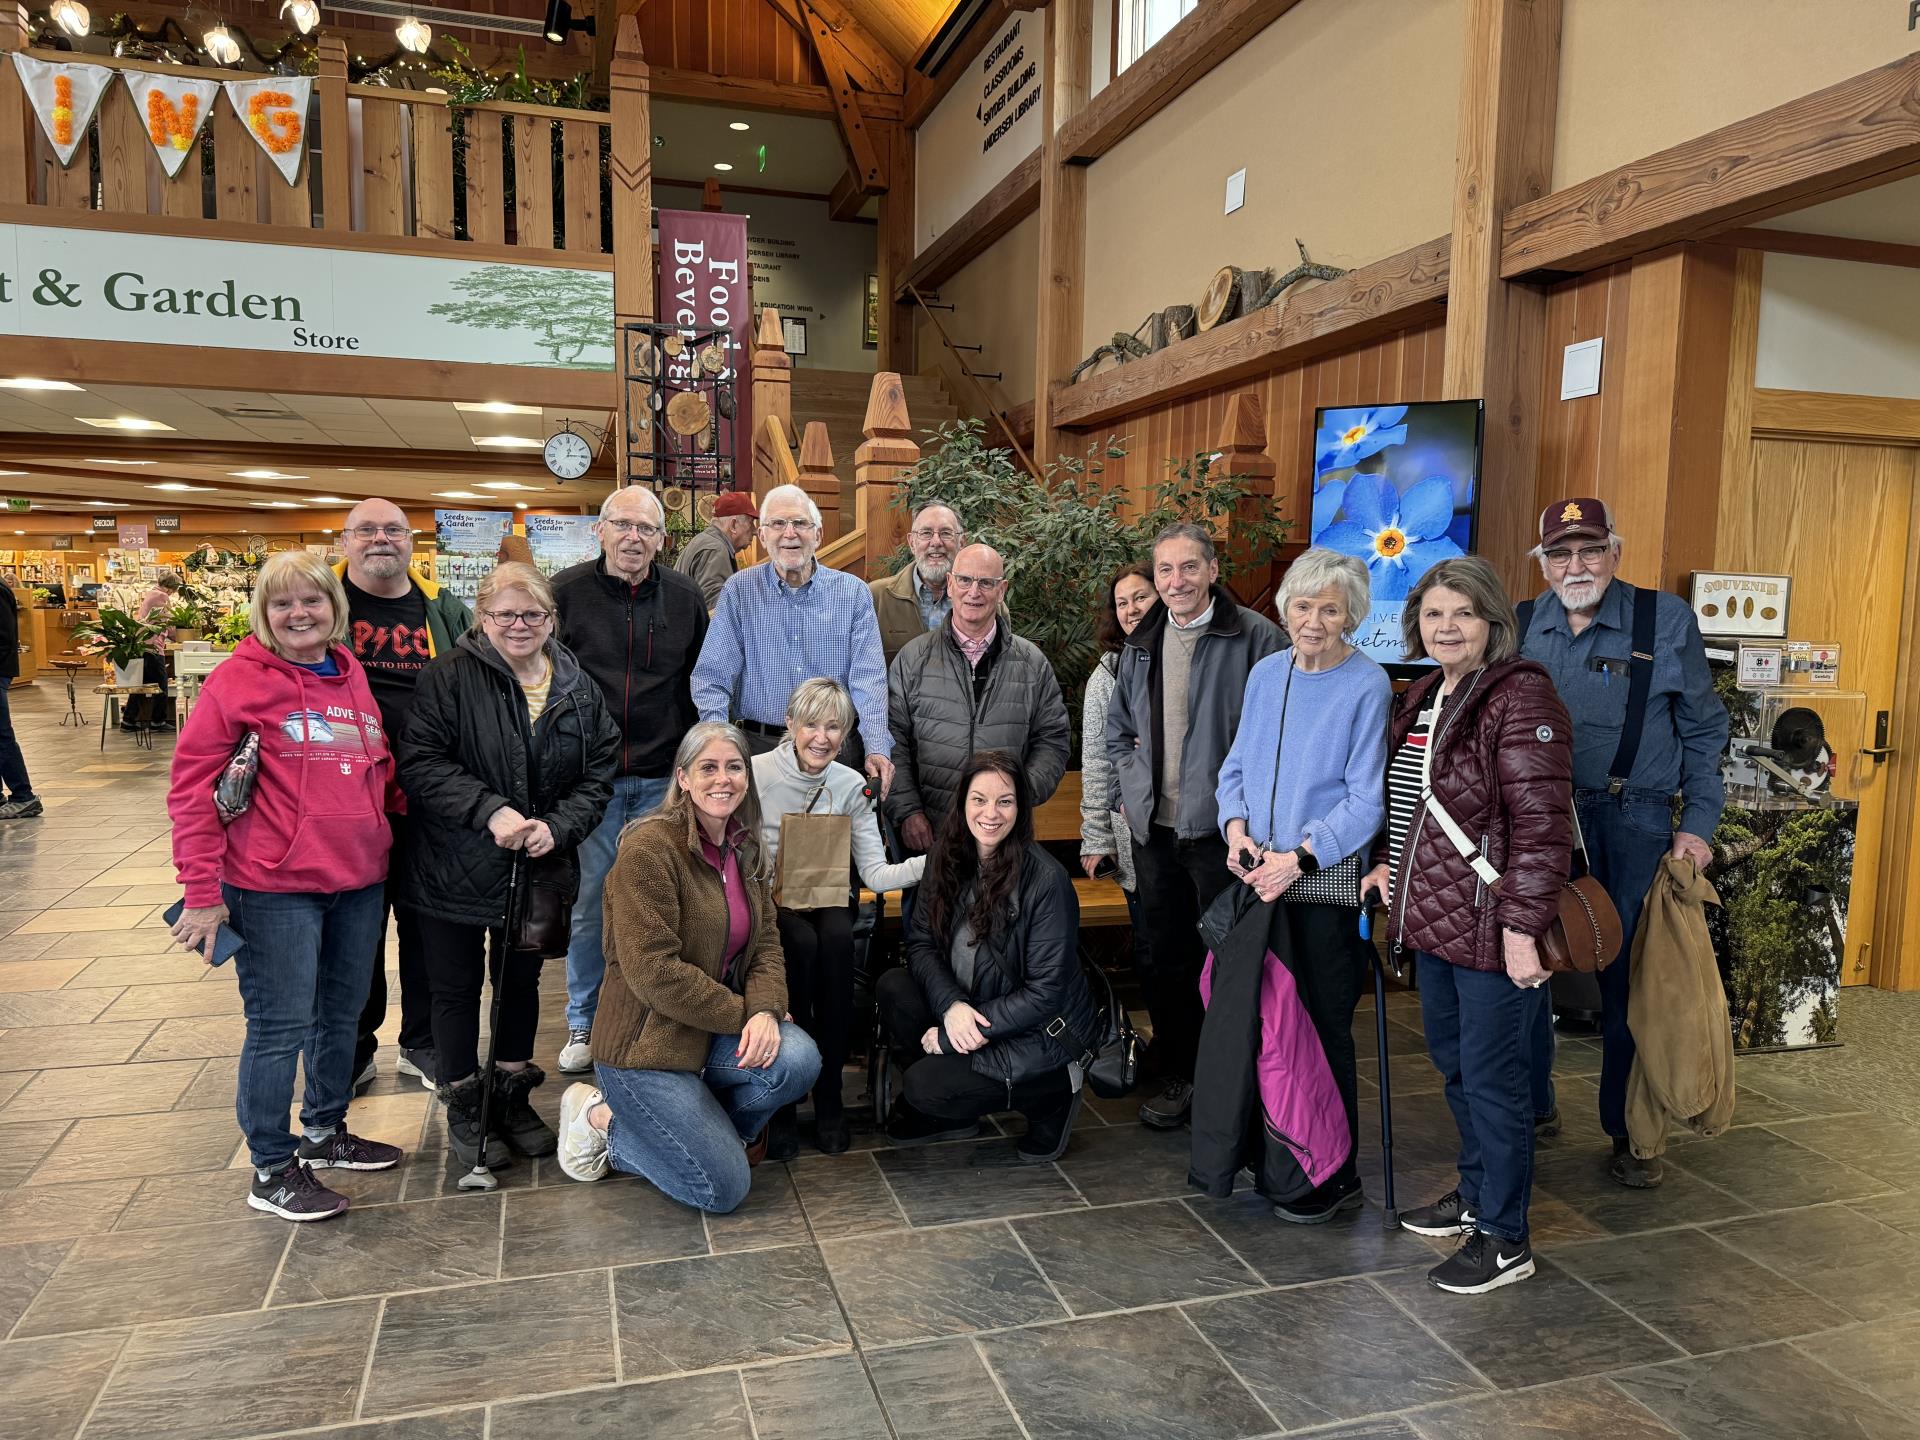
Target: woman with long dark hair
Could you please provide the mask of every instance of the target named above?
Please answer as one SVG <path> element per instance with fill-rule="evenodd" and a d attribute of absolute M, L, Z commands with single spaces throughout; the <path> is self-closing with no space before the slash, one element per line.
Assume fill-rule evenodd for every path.
<path fill-rule="evenodd" d="M 1077 959 L 1078 905 L 1065 868 L 1035 844 L 1031 804 L 1021 763 L 1002 751 L 972 755 L 928 862 L 907 942 L 908 965 L 880 977 L 876 999 L 895 1062 L 903 1070 L 902 1097 L 887 1121 L 888 1140 L 901 1147 L 972 1135 L 981 1116 L 1001 1110 L 1019 1111 L 1028 1124 L 1018 1147 L 1021 1160 L 1044 1164 L 1063 1153 L 1082 1097 L 1082 1046 L 1093 1033 L 1094 1007 Z"/>

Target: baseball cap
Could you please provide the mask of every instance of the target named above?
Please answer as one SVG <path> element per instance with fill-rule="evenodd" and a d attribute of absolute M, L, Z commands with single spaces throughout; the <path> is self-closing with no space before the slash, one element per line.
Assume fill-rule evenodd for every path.
<path fill-rule="evenodd" d="M 1572 497 L 1552 503 L 1542 512 L 1539 525 L 1540 543 L 1543 549 L 1555 547 L 1562 541 L 1575 536 L 1587 536 L 1604 539 L 1612 529 L 1610 513 L 1603 501 L 1592 497 Z"/>
<path fill-rule="evenodd" d="M 718 496 L 712 512 L 715 519 L 733 516 L 746 516 L 758 519 L 758 513 L 751 494 L 740 491 L 727 491 Z"/>

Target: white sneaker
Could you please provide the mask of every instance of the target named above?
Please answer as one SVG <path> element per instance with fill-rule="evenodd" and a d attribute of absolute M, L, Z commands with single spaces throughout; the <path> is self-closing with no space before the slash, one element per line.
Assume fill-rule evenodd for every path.
<path fill-rule="evenodd" d="M 590 1030 L 570 1029 L 567 1042 L 559 1052 L 557 1067 L 562 1073 L 571 1074 L 589 1073 L 592 1069 L 593 1063 L 590 1048 Z"/>
<path fill-rule="evenodd" d="M 574 1083 L 564 1093 L 561 1106 L 557 1158 L 562 1172 L 575 1181 L 592 1182 L 605 1178 L 609 1168 L 607 1135 L 592 1127 L 587 1118 L 592 1108 L 603 1101 L 602 1093 L 595 1087 L 582 1083 Z"/>

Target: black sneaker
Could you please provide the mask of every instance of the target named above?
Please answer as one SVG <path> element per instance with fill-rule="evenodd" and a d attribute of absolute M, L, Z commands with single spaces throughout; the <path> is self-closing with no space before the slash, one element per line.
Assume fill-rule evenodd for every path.
<path fill-rule="evenodd" d="M 1481 1294 L 1531 1276 L 1536 1271 L 1528 1243 L 1505 1241 L 1475 1229 L 1453 1255 L 1429 1271 L 1429 1280 L 1437 1288 L 1450 1293 L 1472 1295 Z"/>
<path fill-rule="evenodd" d="M 250 1207 L 277 1215 L 286 1220 L 298 1222 L 325 1220 L 343 1213 L 350 1207 L 348 1198 L 327 1188 L 300 1159 L 296 1158 L 264 1180 L 254 1179 L 247 1202 Z"/>
<path fill-rule="evenodd" d="M 1642 1189 L 1658 1188 L 1664 1181 L 1663 1162 L 1657 1157 L 1642 1159 L 1632 1153 L 1629 1140 L 1616 1137 L 1613 1142 L 1613 1154 L 1609 1169 L 1610 1177 L 1627 1188 Z"/>
<path fill-rule="evenodd" d="M 353 1083 L 353 1096 L 357 1098 L 365 1096 L 378 1078 L 377 1061 L 370 1057 L 365 1066 L 356 1077 Z"/>
<path fill-rule="evenodd" d="M 1194 1086 L 1189 1080 L 1171 1079 L 1166 1082 L 1160 1092 L 1141 1106 L 1139 1117 L 1144 1124 L 1156 1129 L 1172 1129 L 1186 1123 L 1190 1114 Z"/>
<path fill-rule="evenodd" d="M 1400 1227 L 1413 1233 L 1435 1237 L 1444 1237 L 1473 1233 L 1475 1226 L 1475 1217 L 1463 1203 L 1458 1191 L 1454 1189 L 1430 1205 L 1402 1212 L 1400 1216 Z"/>
<path fill-rule="evenodd" d="M 1556 1105 L 1544 1114 L 1536 1114 L 1533 1118 L 1534 1139 L 1538 1142 L 1555 1138 L 1560 1135 L 1562 1128 L 1561 1118 Z"/>
<path fill-rule="evenodd" d="M 426 1090 L 433 1091 L 437 1089 L 437 1058 L 434 1049 L 430 1046 L 410 1049 L 401 1047 L 396 1062 L 396 1072 L 419 1079 Z"/>
<path fill-rule="evenodd" d="M 0 819 L 17 819 L 41 817 L 44 813 L 44 805 L 42 799 L 36 795 L 23 798 L 17 798 L 0 805 Z"/>
<path fill-rule="evenodd" d="M 1294 1224 L 1311 1225 L 1326 1223 L 1343 1211 L 1362 1207 L 1365 1199 L 1361 1183 L 1356 1177 L 1342 1183 L 1325 1185 L 1297 1200 L 1277 1203 L 1272 1207 L 1275 1218 Z"/>
<path fill-rule="evenodd" d="M 1045 1164 L 1059 1159 L 1066 1149 L 1083 1100 L 1083 1090 L 1073 1092 L 1068 1101 L 1048 1111 L 1026 1115 L 1027 1131 L 1016 1144 L 1018 1159 L 1025 1164 Z"/>
<path fill-rule="evenodd" d="M 816 1115 L 816 1144 L 821 1154 L 836 1155 L 846 1153 L 851 1147 L 851 1131 L 845 1112 L 841 1111 L 827 1115 Z"/>
<path fill-rule="evenodd" d="M 297 1148 L 296 1158 L 315 1169 L 331 1168 L 368 1171 L 386 1170 L 395 1167 L 403 1157 L 403 1151 L 396 1146 L 355 1136 L 344 1130 L 337 1130 L 330 1137 L 317 1141 L 302 1138 Z"/>
<path fill-rule="evenodd" d="M 959 1121 L 923 1115 L 902 1102 L 897 1102 L 886 1123 L 885 1133 L 889 1143 L 897 1147 L 910 1147 L 942 1141 L 972 1138 L 980 1132 L 979 1121 Z"/>

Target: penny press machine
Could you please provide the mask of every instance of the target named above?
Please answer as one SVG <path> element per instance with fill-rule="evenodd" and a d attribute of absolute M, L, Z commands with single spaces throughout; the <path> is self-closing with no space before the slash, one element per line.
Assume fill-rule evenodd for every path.
<path fill-rule="evenodd" d="M 738 403 L 738 371 L 727 329 L 695 333 L 671 324 L 631 320 L 620 325 L 623 382 L 627 388 L 627 427 L 624 439 L 632 482 L 650 484 L 660 499 L 667 523 L 669 555 L 710 523 L 718 495 L 735 488 L 741 472 L 734 420 Z"/>

